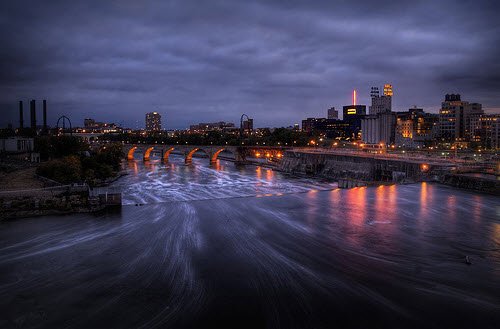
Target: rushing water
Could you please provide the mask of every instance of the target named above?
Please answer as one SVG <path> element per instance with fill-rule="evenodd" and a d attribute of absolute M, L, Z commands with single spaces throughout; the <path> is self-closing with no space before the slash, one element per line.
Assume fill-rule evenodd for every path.
<path fill-rule="evenodd" d="M 173 156 L 171 165 L 128 163 L 130 173 L 114 184 L 123 189 L 125 205 L 120 212 L 95 215 L 84 214 L 26 219 L 0 223 L 0 328 L 160 328 L 257 328 L 261 327 L 282 328 L 497 328 L 500 320 L 500 201 L 495 198 L 432 184 L 375 187 L 340 190 L 331 183 L 284 176 L 271 170 L 253 167 L 236 168 L 232 163 L 220 162 L 216 168 L 207 167 L 208 159 L 195 159 L 192 166 L 183 166 L 181 158 Z M 469 256 L 472 265 L 465 264 L 465 256 Z"/>

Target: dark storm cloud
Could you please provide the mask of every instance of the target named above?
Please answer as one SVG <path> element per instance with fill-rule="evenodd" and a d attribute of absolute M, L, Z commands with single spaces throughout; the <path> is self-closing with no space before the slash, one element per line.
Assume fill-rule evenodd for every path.
<path fill-rule="evenodd" d="M 499 27 L 492 1 L 472 1 L 468 2 L 436 1 L 389 2 L 379 1 L 196 1 L 13 1 L 1 4 L 0 25 L 3 44 L 0 50 L 0 103 L 3 120 L 15 121 L 17 100 L 48 98 L 51 119 L 66 113 L 79 124 L 86 115 L 101 120 L 120 122 L 128 126 L 142 126 L 145 111 L 156 110 L 163 114 L 168 128 L 181 128 L 198 121 L 223 120 L 236 122 L 242 112 L 253 116 L 258 126 L 289 125 L 307 116 L 324 116 L 327 107 L 349 104 L 351 89 L 356 88 L 362 102 L 368 103 L 369 87 L 391 82 L 395 89 L 394 104 L 397 110 L 417 105 L 436 111 L 445 92 L 460 92 L 466 100 L 482 102 L 486 107 L 500 107 Z"/>

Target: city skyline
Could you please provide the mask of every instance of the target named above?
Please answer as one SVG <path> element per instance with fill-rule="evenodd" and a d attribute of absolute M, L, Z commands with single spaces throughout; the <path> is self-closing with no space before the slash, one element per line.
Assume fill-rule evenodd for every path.
<path fill-rule="evenodd" d="M 88 117 L 133 128 L 142 127 L 144 113 L 156 111 L 166 118 L 166 129 L 183 129 L 196 122 L 213 121 L 237 122 L 243 112 L 255 119 L 256 126 L 289 126 L 307 117 L 326 117 L 327 108 L 349 105 L 352 89 L 358 90 L 358 104 L 370 105 L 370 87 L 391 83 L 394 87 L 393 110 L 400 111 L 415 106 L 436 114 L 446 93 L 458 93 L 470 101 L 482 103 L 487 112 L 500 110 L 498 87 L 500 67 L 495 59 L 499 54 L 499 26 L 492 6 L 487 1 L 471 4 L 457 4 L 452 2 L 407 4 L 360 2 L 356 4 L 314 4 L 298 1 L 286 5 L 265 2 L 239 3 L 216 2 L 206 5 L 185 2 L 156 3 L 155 7 L 140 3 L 103 4 L 96 2 L 40 5 L 35 2 L 22 1 L 3 5 L 2 22 L 5 44 L 2 54 L 2 68 L 0 109 L 3 114 L 0 125 L 17 124 L 17 102 L 47 99 L 49 106 L 49 125 L 64 113 L 77 123 Z"/>

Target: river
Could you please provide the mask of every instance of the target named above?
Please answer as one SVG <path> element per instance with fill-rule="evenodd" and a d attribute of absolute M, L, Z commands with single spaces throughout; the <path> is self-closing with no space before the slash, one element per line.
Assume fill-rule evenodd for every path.
<path fill-rule="evenodd" d="M 497 328 L 500 321 L 500 202 L 497 198 L 430 183 L 345 189 L 337 189 L 334 183 L 292 177 L 254 166 L 236 167 L 231 162 L 219 161 L 216 167 L 208 167 L 208 159 L 194 159 L 192 166 L 185 166 L 180 157 L 172 155 L 170 164 L 131 162 L 126 165 L 129 174 L 113 184 L 122 190 L 124 205 L 120 211 L 89 215 L 52 216 L 0 222 L 0 328 L 262 328 Z M 467 255 L 473 264 L 464 263 Z"/>

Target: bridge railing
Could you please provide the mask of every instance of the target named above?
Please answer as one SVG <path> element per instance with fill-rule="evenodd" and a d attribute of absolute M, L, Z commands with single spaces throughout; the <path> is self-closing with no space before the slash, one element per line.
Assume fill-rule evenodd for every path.
<path fill-rule="evenodd" d="M 307 153 L 330 154 L 345 155 L 369 158 L 373 158 L 391 160 L 411 161 L 420 162 L 424 162 L 444 164 L 463 165 L 477 165 L 480 163 L 487 163 L 488 159 L 481 162 L 473 160 L 469 160 L 461 158 L 440 157 L 433 154 L 422 154 L 418 155 L 409 153 L 404 154 L 388 153 L 375 154 L 352 149 L 323 148 L 305 147 L 303 148 L 294 148 L 290 151 L 298 153 Z"/>

